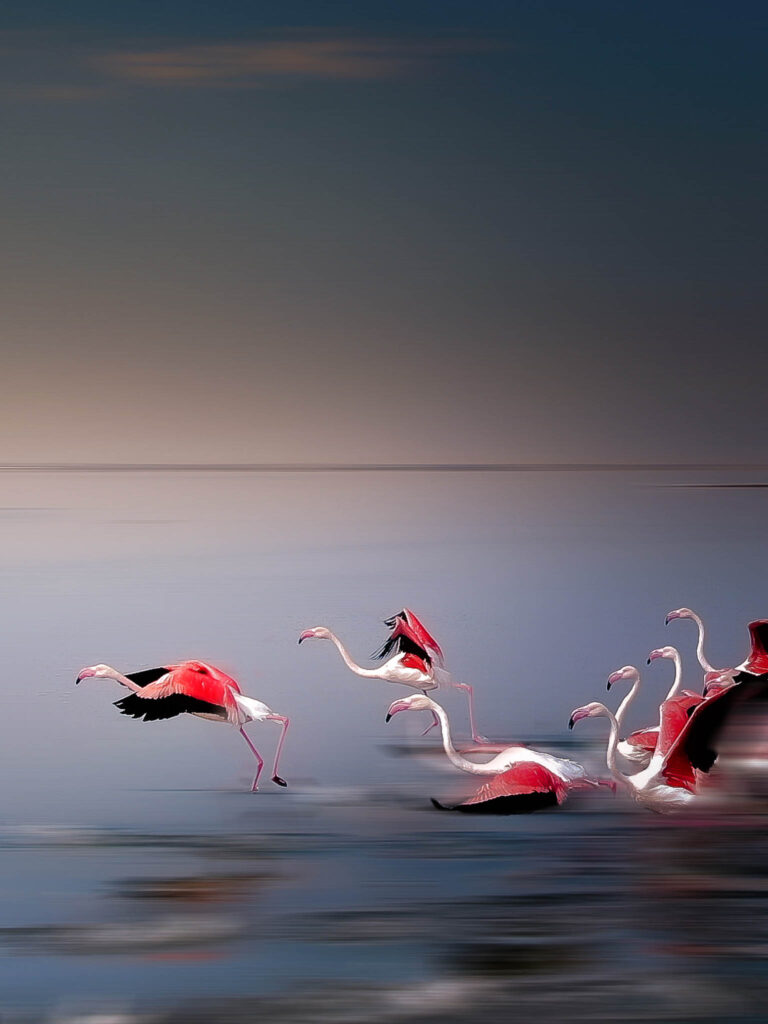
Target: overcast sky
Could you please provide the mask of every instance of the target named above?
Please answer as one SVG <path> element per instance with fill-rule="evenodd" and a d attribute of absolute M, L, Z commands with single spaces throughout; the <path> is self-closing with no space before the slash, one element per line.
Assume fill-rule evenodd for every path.
<path fill-rule="evenodd" d="M 763 459 L 766 280 L 765 6 L 746 2 L 440 2 L 101 3 L 74 1 L 4 5 L 0 99 L 4 156 L 0 168 L 3 374 L 0 378 L 0 460 L 219 461 L 705 461 Z"/>

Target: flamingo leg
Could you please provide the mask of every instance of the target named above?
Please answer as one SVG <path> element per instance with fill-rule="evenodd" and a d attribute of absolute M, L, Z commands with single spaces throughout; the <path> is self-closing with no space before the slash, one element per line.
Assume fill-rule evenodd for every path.
<path fill-rule="evenodd" d="M 267 716 L 270 720 L 282 722 L 282 731 L 277 745 L 273 769 L 272 782 L 284 787 L 288 784 L 277 774 L 278 764 L 286 734 L 291 720 L 287 717 L 275 714 Z"/>
<path fill-rule="evenodd" d="M 435 712 L 432 712 L 432 721 L 422 733 L 421 736 L 423 737 L 427 735 L 431 730 L 440 724 L 437 716 Z"/>
<path fill-rule="evenodd" d="M 251 792 L 256 792 L 258 789 L 258 782 L 264 764 L 263 759 L 245 731 L 241 726 L 239 731 L 255 756 L 257 758 L 258 766 L 255 778 L 253 783 Z"/>
<path fill-rule="evenodd" d="M 465 691 L 468 697 L 468 701 L 470 725 L 473 741 L 478 744 L 486 743 L 490 742 L 486 738 L 478 734 L 476 727 L 474 713 L 474 693 L 472 685 L 461 683 L 451 683 L 455 688 Z"/>

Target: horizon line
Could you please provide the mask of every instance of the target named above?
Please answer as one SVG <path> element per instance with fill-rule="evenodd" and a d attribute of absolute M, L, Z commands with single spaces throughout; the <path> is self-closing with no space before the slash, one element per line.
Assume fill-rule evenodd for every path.
<path fill-rule="evenodd" d="M 102 473 L 177 472 L 250 473 L 340 473 L 375 472 L 482 472 L 486 473 L 595 472 L 768 472 L 768 463 L 663 463 L 570 462 L 448 463 L 265 463 L 208 463 L 50 462 L 46 463 L 21 462 L 17 463 L 0 463 L 0 472 Z"/>

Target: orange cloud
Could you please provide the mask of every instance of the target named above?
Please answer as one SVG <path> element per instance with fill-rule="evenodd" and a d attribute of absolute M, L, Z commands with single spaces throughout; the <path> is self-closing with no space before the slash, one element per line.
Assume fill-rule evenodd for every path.
<path fill-rule="evenodd" d="M 446 55 L 474 53 L 489 49 L 491 44 L 484 41 L 451 39 L 422 42 L 368 38 L 303 38 L 209 45 L 183 45 L 163 49 L 114 52 L 94 58 L 94 65 L 113 77 L 153 86 L 207 86 L 248 87 L 270 78 L 286 77 L 346 80 L 372 80 L 397 76 L 429 61 Z"/>

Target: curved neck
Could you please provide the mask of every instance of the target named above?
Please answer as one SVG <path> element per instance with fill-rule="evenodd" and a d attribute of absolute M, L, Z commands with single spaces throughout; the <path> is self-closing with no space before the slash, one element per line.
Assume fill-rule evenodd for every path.
<path fill-rule="evenodd" d="M 682 680 L 682 669 L 681 658 L 678 652 L 676 652 L 672 659 L 675 667 L 675 676 L 671 687 L 665 699 L 668 700 L 676 696 L 681 686 Z"/>
<path fill-rule="evenodd" d="M 696 651 L 697 658 L 702 668 L 707 672 L 716 671 L 708 661 L 703 652 L 705 633 L 705 628 L 701 619 L 696 613 L 692 613 L 691 617 L 698 627 L 698 641 Z"/>
<path fill-rule="evenodd" d="M 610 720 L 610 731 L 606 751 L 606 761 L 607 767 L 613 778 L 622 785 L 626 787 L 630 786 L 629 780 L 616 766 L 616 753 L 619 735 L 619 729 L 620 721 L 608 708 L 604 708 L 605 716 Z M 632 690 L 635 690 L 639 682 L 639 677 Z M 628 698 L 621 704 L 626 704 Z M 633 695 L 631 690 L 629 697 Z"/>
<path fill-rule="evenodd" d="M 364 668 L 354 662 L 347 650 L 337 636 L 329 631 L 329 639 L 334 643 L 347 667 L 360 676 L 370 678 L 374 678 L 378 677 L 378 671 Z"/>
<path fill-rule="evenodd" d="M 499 774 L 495 771 L 489 771 L 485 765 L 479 765 L 465 759 L 457 752 L 452 743 L 448 718 L 446 712 L 440 705 L 433 703 L 433 709 L 439 720 L 441 729 L 444 749 L 446 754 L 453 764 L 461 770 L 474 774 Z"/>
<path fill-rule="evenodd" d="M 109 666 L 110 672 L 112 673 L 111 677 L 117 682 L 133 691 L 138 693 L 142 692 L 142 687 L 117 670 Z"/>
<path fill-rule="evenodd" d="M 641 682 L 639 672 L 637 672 L 632 686 L 629 691 L 621 702 L 615 714 L 615 720 L 619 729 L 622 726 L 624 717 L 629 707 L 639 691 Z"/>

